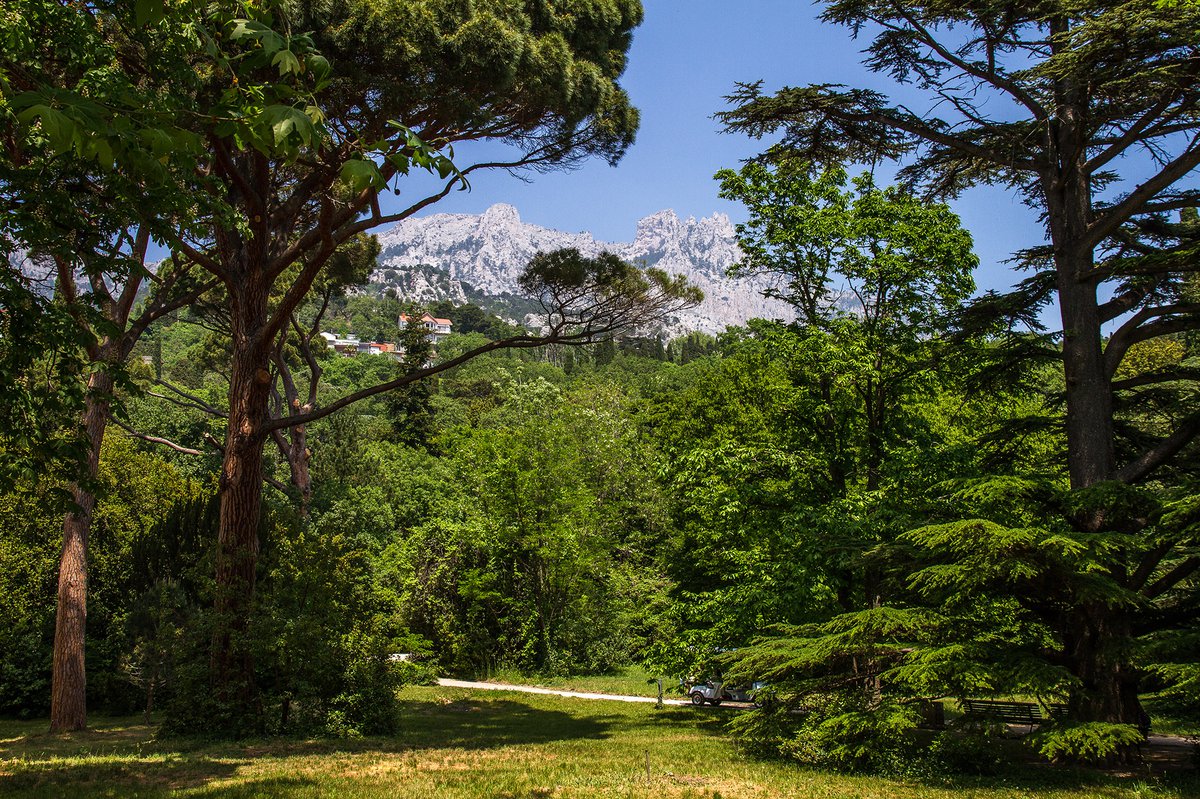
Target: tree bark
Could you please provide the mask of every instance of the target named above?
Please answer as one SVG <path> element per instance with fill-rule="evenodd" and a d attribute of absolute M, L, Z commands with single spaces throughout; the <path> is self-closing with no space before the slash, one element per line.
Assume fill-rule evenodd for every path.
<path fill-rule="evenodd" d="M 55 634 L 53 652 L 50 732 L 67 732 L 86 729 L 86 680 L 85 657 L 87 601 L 87 543 L 96 496 L 88 484 L 97 476 L 101 448 L 110 413 L 109 399 L 113 386 L 112 376 L 105 369 L 99 369 L 90 377 L 83 421 L 84 433 L 89 448 L 83 479 L 71 487 L 75 509 L 65 514 L 58 580 Z"/>
<path fill-rule="evenodd" d="M 1145 734 L 1149 720 L 1142 707 L 1138 694 L 1139 675 L 1130 665 L 1124 646 L 1133 637 L 1132 624 L 1127 616 L 1104 605 L 1089 603 L 1076 607 L 1065 621 L 1065 651 L 1071 671 L 1081 682 L 1080 688 L 1071 695 L 1068 708 L 1069 716 L 1074 720 L 1133 724 Z"/>
<path fill-rule="evenodd" d="M 289 429 L 287 455 L 289 466 L 290 479 L 298 494 L 299 511 L 302 518 L 307 519 L 310 512 L 313 490 L 310 468 L 310 456 L 307 443 L 306 425 L 302 424 Z M 304 406 L 300 410 L 306 411 L 311 410 L 310 406 Z"/>
<path fill-rule="evenodd" d="M 1063 335 L 1062 352 L 1065 379 L 1067 456 L 1070 487 L 1076 492 L 1111 478 L 1115 472 L 1113 409 L 1111 378 L 1106 367 L 1097 281 L 1091 276 L 1096 255 L 1087 235 L 1094 216 L 1092 201 L 1093 188 L 1086 168 L 1090 102 L 1084 84 L 1067 78 L 1057 84 L 1055 113 L 1047 133 L 1047 150 L 1054 166 L 1041 174 L 1053 250 Z M 1068 714 L 1072 720 L 1123 723 L 1142 726 L 1145 717 L 1138 699 L 1138 677 L 1122 647 L 1131 633 L 1131 625 L 1118 609 L 1079 599 L 1063 617 L 1060 632 L 1069 669 L 1081 683 L 1069 699 Z M 1098 533 L 1106 523 L 1102 507 L 1086 511 L 1070 521 L 1081 530 Z M 1051 21 L 1051 31 L 1056 42 L 1071 24 L 1063 17 Z M 1117 757 L 1128 759 L 1133 752 L 1122 751 Z"/>
<path fill-rule="evenodd" d="M 1090 216 L 1086 191 L 1063 191 L 1057 209 L 1051 212 L 1051 228 L 1055 251 L 1057 286 L 1063 330 L 1062 348 L 1066 391 L 1066 430 L 1068 450 L 1068 469 L 1072 490 L 1084 489 L 1110 478 L 1115 468 L 1113 444 L 1113 408 L 1111 384 L 1103 353 L 1102 323 L 1095 281 L 1079 278 L 1092 270 L 1094 256 L 1090 247 L 1080 245 Z M 1083 527 L 1097 530 L 1104 520 L 1098 516 L 1083 521 Z"/>
<path fill-rule="evenodd" d="M 263 333 L 268 315 L 267 287 L 249 282 L 239 292 L 231 292 L 232 311 L 231 316 L 232 350 L 228 426 L 220 484 L 220 522 L 216 568 L 215 624 L 210 659 L 217 700 L 228 705 L 236 704 L 253 712 L 257 705 L 252 656 L 248 638 L 259 548 L 258 532 L 260 523 L 263 475 L 264 422 L 267 417 L 272 378 L 269 369 L 269 340 Z"/>
<path fill-rule="evenodd" d="M 1054 120 L 1047 128 L 1047 151 L 1051 156 L 1050 167 L 1041 174 L 1053 250 L 1063 335 L 1063 354 L 1067 412 L 1068 468 L 1072 489 L 1079 490 L 1109 479 L 1114 469 L 1112 392 L 1103 354 L 1102 325 L 1095 278 L 1084 278 L 1093 272 L 1094 251 L 1088 237 L 1094 214 L 1092 204 L 1093 189 L 1087 170 L 1088 115 L 1089 101 L 1085 85 L 1066 77 L 1057 83 Z M 1052 46 L 1058 48 L 1071 23 L 1063 17 L 1051 21 Z M 1102 520 L 1094 519 L 1089 524 L 1094 530 Z"/>

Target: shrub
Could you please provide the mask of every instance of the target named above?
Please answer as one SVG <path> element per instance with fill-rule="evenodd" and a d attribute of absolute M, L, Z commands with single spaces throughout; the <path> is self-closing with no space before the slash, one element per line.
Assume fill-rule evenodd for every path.
<path fill-rule="evenodd" d="M 972 719 L 968 717 L 960 720 L 934 738 L 925 754 L 932 764 L 940 771 L 956 774 L 991 775 L 998 773 L 1006 761 L 1001 743 L 1006 728 L 1003 724 L 991 721 Z"/>
<path fill-rule="evenodd" d="M 892 774 L 909 774 L 921 760 L 920 747 L 915 735 L 920 718 L 920 712 L 910 704 L 876 703 L 865 696 L 829 695 L 822 697 L 821 703 L 804 711 L 798 722 L 785 703 L 769 703 L 759 710 L 745 715 L 731 724 L 742 745 L 750 751 L 763 755 L 777 754 L 802 763 L 848 772 Z"/>
<path fill-rule="evenodd" d="M 1042 728 L 1030 738 L 1030 744 L 1042 755 L 1052 761 L 1069 760 L 1092 763 L 1100 763 L 1119 753 L 1124 748 L 1137 745 L 1143 742 L 1142 734 L 1132 725 L 1101 722 L 1089 722 L 1075 723 L 1065 722 Z"/>

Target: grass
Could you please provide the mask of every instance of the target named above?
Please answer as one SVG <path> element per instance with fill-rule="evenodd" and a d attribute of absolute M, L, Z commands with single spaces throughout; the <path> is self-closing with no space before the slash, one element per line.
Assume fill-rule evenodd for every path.
<path fill-rule="evenodd" d="M 577 799 L 596 797 L 695 799 L 782 799 L 788 797 L 895 799 L 1173 799 L 1200 794 L 1196 776 L 1181 775 L 1161 781 L 1046 768 L 1028 768 L 1000 778 L 931 783 L 833 775 L 740 757 L 721 732 L 727 711 L 681 707 L 656 711 L 652 706 L 501 692 L 477 692 L 440 688 L 405 689 L 403 727 L 395 736 L 357 740 L 277 739 L 231 743 L 156 738 L 154 729 L 133 719 L 99 720 L 91 731 L 69 737 L 45 734 L 45 722 L 0 722 L 0 795 L 14 799 L 29 797 L 285 797 L 489 799 Z"/>
<path fill-rule="evenodd" d="M 658 677 L 641 667 L 631 666 L 610 675 L 571 676 L 567 677 L 547 676 L 529 676 L 515 670 L 499 670 L 486 679 L 491 682 L 519 685 L 525 685 L 566 691 L 652 697 L 657 696 L 657 684 L 650 682 Z M 664 678 L 664 689 L 667 697 L 680 698 L 678 691 L 672 692 L 678 681 L 670 678 Z"/>
<path fill-rule="evenodd" d="M 1173 707 L 1155 698 L 1143 699 L 1143 705 L 1152 720 L 1152 732 L 1161 734 L 1183 736 L 1200 739 L 1200 708 L 1193 708 L 1187 715 L 1180 715 L 1177 707 Z"/>

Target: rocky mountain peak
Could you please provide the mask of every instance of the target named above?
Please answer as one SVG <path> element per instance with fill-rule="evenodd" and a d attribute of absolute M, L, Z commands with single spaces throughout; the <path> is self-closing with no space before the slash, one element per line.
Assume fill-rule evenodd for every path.
<path fill-rule="evenodd" d="M 437 291 L 456 301 L 465 294 L 475 297 L 519 295 L 518 276 L 533 254 L 572 246 L 590 257 L 607 250 L 630 262 L 660 268 L 672 274 L 681 274 L 704 291 L 706 299 L 700 306 L 666 322 L 665 332 L 672 336 L 696 330 L 711 333 L 722 332 L 727 325 L 739 325 L 754 317 L 791 318 L 787 305 L 762 297 L 763 281 L 745 278 L 731 279 L 724 272 L 741 257 L 731 222 L 725 214 L 682 221 L 672 209 L 663 210 L 639 220 L 633 242 L 609 243 L 598 241 L 589 233 L 568 233 L 522 222 L 516 207 L 497 203 L 480 215 L 439 214 L 409 219 L 378 235 L 381 245 L 380 268 L 371 276 L 374 283 L 395 287 L 400 294 L 427 303 Z M 410 273 L 418 266 L 437 270 L 437 278 L 416 280 Z"/>
<path fill-rule="evenodd" d="M 638 220 L 634 244 L 643 243 L 649 245 L 656 245 L 679 236 L 682 228 L 679 218 L 673 210 L 665 209 Z"/>
<path fill-rule="evenodd" d="M 521 224 L 519 212 L 514 206 L 503 203 L 497 203 L 488 208 L 480 218 L 481 226 L 488 227 L 510 227 Z"/>

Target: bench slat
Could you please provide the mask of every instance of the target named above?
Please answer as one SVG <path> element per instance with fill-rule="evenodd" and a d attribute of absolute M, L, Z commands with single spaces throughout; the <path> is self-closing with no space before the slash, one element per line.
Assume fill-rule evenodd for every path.
<path fill-rule="evenodd" d="M 962 701 L 965 712 L 970 715 L 983 715 L 992 716 L 1007 721 L 1013 721 L 1031 724 L 1041 722 L 1046 720 L 1040 706 L 1033 703 L 990 700 L 975 700 L 967 699 Z"/>

